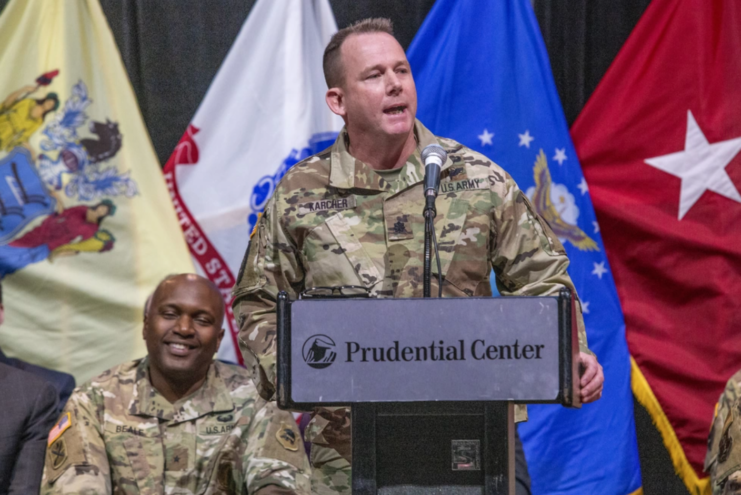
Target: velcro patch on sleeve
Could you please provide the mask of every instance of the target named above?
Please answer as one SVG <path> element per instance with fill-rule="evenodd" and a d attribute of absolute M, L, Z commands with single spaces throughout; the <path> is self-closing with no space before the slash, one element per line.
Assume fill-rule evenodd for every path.
<path fill-rule="evenodd" d="M 66 412 L 58 421 L 49 433 L 48 438 L 47 446 L 49 446 L 59 438 L 72 425 L 71 414 L 70 412 Z"/>
<path fill-rule="evenodd" d="M 45 464 L 46 476 L 50 483 L 54 483 L 70 466 L 78 466 L 86 463 L 86 457 L 83 449 L 82 442 L 78 435 L 70 435 L 72 436 L 59 437 L 48 446 L 46 453 L 46 460 Z"/>
<path fill-rule="evenodd" d="M 263 444 L 261 450 L 257 455 L 261 457 L 279 460 L 289 463 L 298 468 L 304 468 L 306 461 L 306 455 L 299 430 L 295 422 L 290 414 L 277 408 L 274 403 L 269 403 L 266 407 L 268 416 L 272 416 L 266 433 L 264 437 Z"/>

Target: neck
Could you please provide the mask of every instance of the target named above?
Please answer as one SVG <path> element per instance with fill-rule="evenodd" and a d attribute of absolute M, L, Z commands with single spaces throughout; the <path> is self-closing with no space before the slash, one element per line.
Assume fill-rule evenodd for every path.
<path fill-rule="evenodd" d="M 205 381 L 207 372 L 202 374 L 202 376 L 194 381 L 192 374 L 186 378 L 181 379 L 170 377 L 166 377 L 150 365 L 149 370 L 150 380 L 153 387 L 167 400 L 172 403 L 190 395 L 199 389 Z"/>
<path fill-rule="evenodd" d="M 375 170 L 389 170 L 402 167 L 417 146 L 413 127 L 408 135 L 402 136 L 397 139 L 389 138 L 388 136 L 376 137 L 363 132 L 354 132 L 348 127 L 348 134 L 350 142 L 349 153 L 355 158 L 365 163 Z"/>

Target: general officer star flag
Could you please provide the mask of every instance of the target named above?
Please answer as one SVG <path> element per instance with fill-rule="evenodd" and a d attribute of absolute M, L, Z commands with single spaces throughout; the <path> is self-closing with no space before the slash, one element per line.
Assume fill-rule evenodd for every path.
<path fill-rule="evenodd" d="M 0 346 L 5 352 L 37 364 L 73 373 L 79 383 L 117 363 L 145 355 L 146 351 L 141 336 L 142 311 L 145 299 L 165 275 L 193 270 L 158 164 L 115 42 L 97 0 L 56 1 L 12 0 L 0 16 L 0 146 L 0 264 L 6 319 L 0 330 Z"/>
<path fill-rule="evenodd" d="M 741 368 L 741 128 L 741 2 L 718 0 L 653 0 L 574 125 L 573 134 L 593 196 L 624 311 L 629 349 L 634 361 L 633 390 L 658 427 L 676 468 L 691 493 L 711 493 L 707 475 L 703 472 L 708 435 L 715 405 L 728 379 Z M 730 447 L 730 437 L 720 443 Z"/>
<path fill-rule="evenodd" d="M 236 362 L 242 359 L 236 340 L 238 329 L 231 310 L 231 290 L 235 283 L 251 232 L 279 180 L 293 164 L 331 145 L 342 126 L 341 120 L 329 111 L 324 101 L 326 89 L 322 69 L 322 56 L 324 48 L 337 28 L 328 0 L 258 0 L 254 6 L 188 128 L 165 166 L 165 176 L 181 225 L 197 267 L 220 288 L 227 304 L 227 323 L 231 337 L 222 341 L 219 357 Z"/>
<path fill-rule="evenodd" d="M 603 397 L 595 403 L 584 405 L 581 410 L 568 410 L 557 405 L 528 406 L 530 419 L 518 428 L 524 444 L 534 494 L 603 494 L 626 495 L 641 492 L 641 481 L 630 387 L 630 363 L 625 339 L 623 318 L 586 183 L 582 175 L 551 74 L 547 54 L 529 0 L 438 0 L 412 43 L 408 55 L 417 85 L 419 119 L 437 134 L 455 139 L 489 157 L 511 174 L 523 191 L 534 200 L 535 208 L 546 218 L 564 245 L 571 261 L 569 271 L 580 297 L 585 320 L 589 346 L 597 355 L 606 375 Z"/>

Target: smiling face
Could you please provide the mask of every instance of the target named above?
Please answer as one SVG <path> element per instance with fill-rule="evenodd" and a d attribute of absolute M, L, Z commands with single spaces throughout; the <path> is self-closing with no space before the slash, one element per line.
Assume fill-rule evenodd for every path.
<path fill-rule="evenodd" d="M 328 101 L 333 111 L 344 118 L 351 134 L 359 133 L 383 137 L 408 136 L 413 128 L 417 105 L 416 88 L 404 50 L 394 37 L 386 33 L 376 32 L 351 35 L 345 40 L 340 49 L 342 64 L 343 80 L 336 103 L 329 101 L 332 87 L 328 93 Z"/>
<path fill-rule="evenodd" d="M 143 335 L 148 349 L 150 372 L 169 382 L 180 382 L 191 379 L 194 384 L 204 378 L 218 348 L 224 332 L 221 326 L 224 313 L 224 305 L 222 297 L 208 281 L 196 275 L 188 274 L 169 278 L 162 283 L 154 293 L 148 313 L 145 317 Z"/>

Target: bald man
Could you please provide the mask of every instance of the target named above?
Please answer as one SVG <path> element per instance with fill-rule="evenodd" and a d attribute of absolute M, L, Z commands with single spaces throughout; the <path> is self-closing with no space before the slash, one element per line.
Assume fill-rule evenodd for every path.
<path fill-rule="evenodd" d="M 70 399 L 61 417 L 49 435 L 41 494 L 175 493 L 180 494 L 250 494 L 269 495 L 308 494 L 310 470 L 299 433 L 292 416 L 260 398 L 246 371 L 241 368 L 214 361 L 213 357 L 225 332 L 221 327 L 224 314 L 223 299 L 215 286 L 208 280 L 191 273 L 167 277 L 157 288 L 146 307 L 143 332 L 149 356 L 142 359 L 116 366 L 78 388 Z"/>

